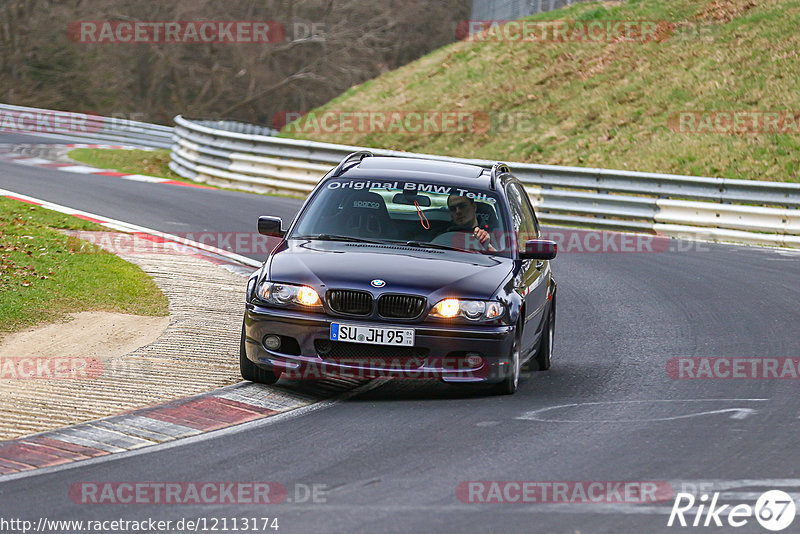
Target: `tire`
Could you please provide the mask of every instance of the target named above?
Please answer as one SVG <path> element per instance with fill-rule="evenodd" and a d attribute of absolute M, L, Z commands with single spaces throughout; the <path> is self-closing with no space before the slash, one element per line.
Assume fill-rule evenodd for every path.
<path fill-rule="evenodd" d="M 550 312 L 548 316 L 547 322 L 543 330 L 542 336 L 536 356 L 532 359 L 536 361 L 539 371 L 545 371 L 550 369 L 553 350 L 553 345 L 555 330 L 555 322 L 556 314 L 555 297 L 553 297 Z"/>
<path fill-rule="evenodd" d="M 521 323 L 517 324 L 514 340 L 510 353 L 510 373 L 499 383 L 495 385 L 494 390 L 497 395 L 510 395 L 515 393 L 518 389 L 521 371 L 520 354 L 521 332 Z"/>
<path fill-rule="evenodd" d="M 272 368 L 266 369 L 255 364 L 247 358 L 245 344 L 245 329 L 243 320 L 240 344 L 240 372 L 243 379 L 252 382 L 270 385 L 276 383 L 280 377 L 280 373 L 276 373 Z"/>

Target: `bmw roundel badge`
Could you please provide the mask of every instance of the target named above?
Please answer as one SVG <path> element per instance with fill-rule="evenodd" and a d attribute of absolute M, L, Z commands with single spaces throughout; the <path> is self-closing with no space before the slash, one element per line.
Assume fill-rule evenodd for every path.
<path fill-rule="evenodd" d="M 387 284 L 384 280 L 378 279 L 376 279 L 371 281 L 371 285 L 374 287 L 379 288 L 383 287 Z"/>

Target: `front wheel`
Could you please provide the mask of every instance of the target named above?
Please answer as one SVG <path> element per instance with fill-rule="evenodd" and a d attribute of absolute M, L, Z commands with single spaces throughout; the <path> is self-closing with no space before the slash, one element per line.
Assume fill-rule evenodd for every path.
<path fill-rule="evenodd" d="M 553 297 L 549 314 L 535 358 L 539 371 L 545 371 L 550 369 L 553 351 L 553 346 L 555 330 L 555 320 L 556 316 L 555 297 Z"/>
<path fill-rule="evenodd" d="M 521 327 L 519 323 L 515 331 L 514 341 L 509 356 L 509 368 L 506 376 L 503 381 L 495 385 L 495 392 L 499 395 L 508 395 L 513 394 L 517 391 L 521 372 L 520 354 Z"/>
<path fill-rule="evenodd" d="M 276 373 L 273 369 L 265 369 L 257 365 L 248 359 L 246 354 L 245 339 L 245 326 L 243 320 L 240 345 L 240 373 L 243 379 L 252 382 L 270 385 L 276 383 L 280 377 L 280 373 Z"/>

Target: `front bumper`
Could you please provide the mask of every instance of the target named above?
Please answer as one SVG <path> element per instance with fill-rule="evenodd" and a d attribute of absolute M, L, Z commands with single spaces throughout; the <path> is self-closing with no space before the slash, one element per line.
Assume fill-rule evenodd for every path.
<path fill-rule="evenodd" d="M 498 382 L 508 374 L 509 358 L 516 327 L 504 325 L 439 325 L 427 323 L 395 323 L 332 317 L 322 314 L 258 306 L 249 302 L 246 308 L 244 326 L 244 344 L 247 358 L 259 366 L 283 373 L 287 378 L 310 379 L 334 376 L 353 378 L 436 378 L 448 382 Z M 330 341 L 330 330 L 332 323 L 366 325 L 384 328 L 413 328 L 416 332 L 414 349 L 334 342 Z M 268 350 L 262 341 L 269 335 L 279 335 L 283 341 L 278 351 Z"/>

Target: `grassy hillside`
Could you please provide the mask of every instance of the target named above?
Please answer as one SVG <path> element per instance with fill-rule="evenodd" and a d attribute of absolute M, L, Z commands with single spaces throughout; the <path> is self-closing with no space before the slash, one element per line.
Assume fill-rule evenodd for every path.
<path fill-rule="evenodd" d="M 800 128 L 792 128 L 792 121 L 800 122 L 800 31 L 800 2 L 767 0 L 630 0 L 626 2 L 587 3 L 525 19 L 632 21 L 636 20 L 659 21 L 656 39 L 648 42 L 533 42 L 503 41 L 488 35 L 488 41 L 462 41 L 438 50 L 413 63 L 349 90 L 313 113 L 355 111 L 368 112 L 461 111 L 475 117 L 489 117 L 491 128 L 470 128 L 467 132 L 427 131 L 412 133 L 401 127 L 388 132 L 344 125 L 339 132 L 321 133 L 304 119 L 286 127 L 283 135 L 323 141 L 460 156 L 561 165 L 610 168 L 748 179 L 797 181 L 800 164 Z M 782 117 L 778 126 L 794 130 L 794 134 L 753 131 L 745 133 L 694 132 L 689 122 L 689 133 L 676 132 L 678 112 L 790 112 L 786 123 Z"/>

